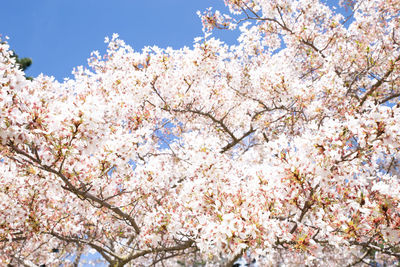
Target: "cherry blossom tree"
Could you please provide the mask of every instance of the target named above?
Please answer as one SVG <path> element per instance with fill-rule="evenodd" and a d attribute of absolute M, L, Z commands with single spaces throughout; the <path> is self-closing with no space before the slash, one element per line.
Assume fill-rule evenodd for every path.
<path fill-rule="evenodd" d="M 244 254 L 255 259 L 260 266 L 278 265 L 349 266 L 374 262 L 395 262 L 400 260 L 400 101 L 400 31 L 400 0 L 346 1 L 352 15 L 345 17 L 318 0 L 224 0 L 231 14 L 225 15 L 210 9 L 201 14 L 206 36 L 196 39 L 194 47 L 176 50 L 146 47 L 140 52 L 135 51 L 115 35 L 109 40 L 106 56 L 94 52 L 89 61 L 90 69 L 76 68 L 74 78 L 61 83 L 42 75 L 31 81 L 25 79 L 6 43 L 0 44 L 0 261 L 3 266 L 36 266 L 42 264 L 57 266 L 69 259 L 77 264 L 84 253 L 96 252 L 111 266 L 166 266 L 231 265 Z M 241 32 L 237 45 L 229 46 L 209 35 L 214 28 L 237 29 Z"/>

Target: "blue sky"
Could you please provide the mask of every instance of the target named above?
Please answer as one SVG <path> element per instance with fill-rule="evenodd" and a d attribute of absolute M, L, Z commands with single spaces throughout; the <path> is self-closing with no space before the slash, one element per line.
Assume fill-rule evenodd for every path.
<path fill-rule="evenodd" d="M 0 34 L 10 37 L 9 43 L 20 57 L 32 57 L 33 65 L 27 70 L 27 74 L 34 77 L 41 73 L 55 77 L 61 81 L 65 77 L 71 77 L 71 72 L 75 66 L 86 65 L 87 59 L 92 51 L 97 50 L 104 54 L 106 46 L 103 39 L 117 32 L 122 39 L 136 50 L 140 50 L 146 45 L 156 45 L 162 47 L 180 48 L 184 46 L 192 46 L 194 38 L 202 35 L 200 18 L 195 14 L 197 10 L 202 11 L 211 6 L 215 9 L 226 10 L 221 0 L 81 0 L 4 0 L 2 4 L 2 16 L 0 16 Z M 215 35 L 230 44 L 234 44 L 238 34 L 226 31 L 219 31 Z M 339 1 L 330 0 L 331 4 Z"/>
<path fill-rule="evenodd" d="M 10 37 L 9 43 L 20 57 L 29 57 L 33 58 L 33 64 L 27 71 L 28 75 L 35 76 L 41 73 L 54 76 L 59 80 L 71 75 L 72 69 L 79 65 L 85 65 L 90 54 L 93 50 L 105 51 L 104 38 L 118 32 L 122 39 L 136 50 L 140 50 L 147 45 L 156 45 L 162 47 L 172 46 L 174 48 L 179 48 L 185 46 L 192 46 L 194 38 L 202 35 L 200 18 L 195 14 L 198 9 L 202 11 L 211 6 L 224 9 L 223 0 L 112 0 L 9 0 L 2 3 L 3 12 L 0 18 L 0 34 Z M 223 33 L 220 37 L 232 43 L 236 40 L 232 33 Z"/>

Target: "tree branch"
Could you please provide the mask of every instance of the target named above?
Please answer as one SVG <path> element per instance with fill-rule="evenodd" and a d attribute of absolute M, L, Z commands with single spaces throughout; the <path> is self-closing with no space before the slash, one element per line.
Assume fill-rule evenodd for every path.
<path fill-rule="evenodd" d="M 103 199 L 101 199 L 94 195 L 86 191 L 84 191 L 79 188 L 75 187 L 63 173 L 59 171 L 55 170 L 49 166 L 43 164 L 38 160 L 28 154 L 11 143 L 8 145 L 18 154 L 22 155 L 26 157 L 37 164 L 37 167 L 46 171 L 54 174 L 60 178 L 64 182 L 66 186 L 63 186 L 64 189 L 67 190 L 84 199 L 87 199 L 99 204 L 102 207 L 104 207 L 112 211 L 125 220 L 128 221 L 138 235 L 140 233 L 140 229 L 134 219 L 129 215 L 125 213 L 119 208 L 113 206 L 107 202 Z"/>
<path fill-rule="evenodd" d="M 373 94 L 387 79 L 392 73 L 394 71 L 395 67 L 395 63 L 400 60 L 400 54 L 395 60 L 390 63 L 390 67 L 385 74 L 384 74 L 382 78 L 378 79 L 378 81 L 373 85 L 371 87 L 364 95 L 361 99 L 360 104 L 361 107 L 369 96 Z"/>

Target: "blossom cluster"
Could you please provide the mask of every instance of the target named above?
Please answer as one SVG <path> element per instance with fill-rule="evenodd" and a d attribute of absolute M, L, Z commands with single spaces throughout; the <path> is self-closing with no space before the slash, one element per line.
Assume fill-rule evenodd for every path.
<path fill-rule="evenodd" d="M 42 75 L 30 81 L 17 66 L 7 42 L 0 45 L 0 264 L 40 265 L 45 264 L 56 266 L 73 256 L 95 251 L 112 266 L 166 264 L 172 265 L 185 264 L 230 265 L 244 254 L 256 259 L 259 265 L 347 265 L 376 262 L 390 262 L 400 259 L 400 127 L 400 51 L 399 22 L 400 0 L 352 1 L 352 19 L 345 18 L 318 0 L 224 0 L 233 15 L 242 18 L 234 20 L 229 16 L 207 10 L 202 16 L 205 29 L 239 27 L 238 45 L 229 46 L 209 35 L 192 47 L 177 50 L 146 47 L 138 53 L 115 35 L 106 40 L 109 49 L 104 57 L 95 51 L 89 61 L 90 69 L 76 68 L 73 78 L 61 83 Z"/>

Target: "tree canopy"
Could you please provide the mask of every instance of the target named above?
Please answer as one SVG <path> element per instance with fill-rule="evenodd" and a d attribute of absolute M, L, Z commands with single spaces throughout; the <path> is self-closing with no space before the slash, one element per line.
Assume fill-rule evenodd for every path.
<path fill-rule="evenodd" d="M 18 55 L 14 53 L 13 57 L 15 57 L 16 64 L 18 64 L 22 71 L 24 71 L 29 67 L 30 67 L 32 63 L 32 59 L 27 57 L 21 58 L 20 59 Z"/>
<path fill-rule="evenodd" d="M 255 259 L 260 266 L 277 265 L 353 266 L 377 262 L 393 263 L 400 260 L 400 182 L 399 178 L 400 110 L 400 93 L 399 0 L 346 1 L 352 15 L 346 18 L 318 0 L 225 0 L 231 15 L 209 9 L 201 13 L 205 36 L 197 39 L 193 47 L 178 49 L 151 47 L 136 52 L 115 35 L 107 41 L 108 49 L 104 56 L 95 51 L 89 61 L 89 69 L 77 68 L 74 78 L 61 83 L 42 74 L 31 81 L 26 79 L 7 43 L 0 44 L 0 262 L 4 265 L 57 265 L 69 259 L 77 263 L 83 253 L 97 253 L 112 266 L 183 265 L 232 266 L 237 259 L 245 255 Z M 229 46 L 211 36 L 213 28 L 241 30 L 237 45 Z"/>

